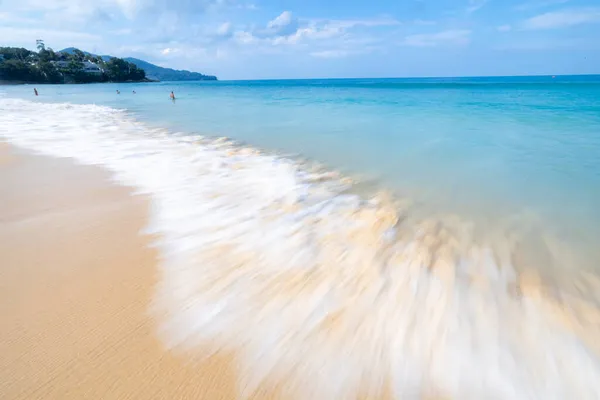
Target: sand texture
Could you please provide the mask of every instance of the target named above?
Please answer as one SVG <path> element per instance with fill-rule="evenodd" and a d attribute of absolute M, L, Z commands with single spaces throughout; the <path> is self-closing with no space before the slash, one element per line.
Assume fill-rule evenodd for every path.
<path fill-rule="evenodd" d="M 150 238 L 139 233 L 145 224 L 148 202 L 144 196 L 132 196 L 130 189 L 112 184 L 107 173 L 99 168 L 76 165 L 69 160 L 30 155 L 0 142 L 0 399 L 234 399 L 236 389 L 231 356 L 219 354 L 201 362 L 192 363 L 169 354 L 155 337 L 156 327 L 148 312 L 156 277 L 156 254 L 148 245 Z"/>

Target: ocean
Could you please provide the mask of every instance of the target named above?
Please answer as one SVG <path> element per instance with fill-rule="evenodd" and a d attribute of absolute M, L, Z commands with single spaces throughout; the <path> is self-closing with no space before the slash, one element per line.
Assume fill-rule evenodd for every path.
<path fill-rule="evenodd" d="M 300 398 L 356 398 L 356 393 L 385 393 L 412 398 L 433 393 L 457 398 L 590 399 L 600 397 L 600 348 L 596 342 L 600 329 L 600 247 L 600 76 L 290 80 L 36 86 L 41 96 L 33 97 L 33 85 L 0 87 L 0 137 L 36 152 L 73 158 L 82 163 L 102 165 L 114 172 L 114 179 L 152 197 L 149 232 L 161 234 L 155 243 L 161 254 L 162 276 L 152 311 L 162 316 L 159 334 L 167 346 L 190 354 L 205 341 L 243 353 L 241 386 L 248 394 L 266 380 L 286 379 L 292 396 L 301 393 Z M 172 89 L 178 99 L 168 100 Z"/>

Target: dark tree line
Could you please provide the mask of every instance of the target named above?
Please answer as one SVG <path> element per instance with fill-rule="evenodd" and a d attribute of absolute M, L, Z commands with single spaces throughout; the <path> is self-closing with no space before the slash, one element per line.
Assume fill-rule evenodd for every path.
<path fill-rule="evenodd" d="M 113 57 L 106 61 L 98 56 L 88 54 L 76 49 L 71 52 L 55 52 L 50 48 L 46 48 L 42 41 L 38 41 L 38 52 L 31 51 L 23 48 L 0 47 L 0 80 L 29 82 L 34 83 L 76 83 L 109 82 L 144 81 L 146 77 L 145 71 L 134 64 L 119 58 Z M 84 64 L 87 60 L 95 64 L 103 71 L 100 73 L 89 73 L 84 70 Z"/>

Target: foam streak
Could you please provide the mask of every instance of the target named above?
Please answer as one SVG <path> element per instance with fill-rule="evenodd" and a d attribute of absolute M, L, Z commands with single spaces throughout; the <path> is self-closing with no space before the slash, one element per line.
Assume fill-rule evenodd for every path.
<path fill-rule="evenodd" d="M 162 273 L 153 310 L 160 322 L 160 336 L 169 347 L 191 355 L 206 342 L 240 353 L 241 395 L 249 396 L 261 385 L 285 382 L 282 390 L 287 397 L 331 399 L 371 398 L 388 394 L 395 398 L 416 398 L 439 395 L 462 399 L 600 399 L 600 354 L 593 339 L 598 337 L 598 279 L 586 278 L 586 287 L 575 297 L 557 288 L 549 290 L 535 271 L 514 263 L 517 244 L 508 238 L 494 242 L 476 241 L 469 223 L 453 220 L 411 220 L 410 210 L 382 197 L 367 200 L 345 193 L 346 181 L 335 174 L 313 173 L 293 161 L 227 142 L 173 134 L 138 123 L 123 111 L 89 105 L 45 104 L 0 98 L 0 136 L 20 146 L 54 156 L 76 158 L 80 163 L 101 165 L 113 171 L 115 180 L 151 195 L 153 203 L 149 232 L 158 233 Z"/>

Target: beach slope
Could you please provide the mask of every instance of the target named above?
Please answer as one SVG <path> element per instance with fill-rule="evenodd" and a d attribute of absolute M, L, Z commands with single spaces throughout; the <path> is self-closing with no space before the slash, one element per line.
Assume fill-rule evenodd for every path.
<path fill-rule="evenodd" d="M 185 363 L 165 351 L 155 336 L 156 326 L 147 313 L 156 277 L 156 254 L 148 245 L 150 238 L 139 234 L 146 222 L 147 200 L 144 196 L 132 196 L 131 189 L 110 183 L 108 172 L 96 167 L 76 165 L 69 160 L 32 155 L 0 142 L 0 355 L 0 398 L 5 400 L 20 399 L 225 399 L 234 397 L 235 386 L 230 357 L 218 354 L 200 363 Z"/>

